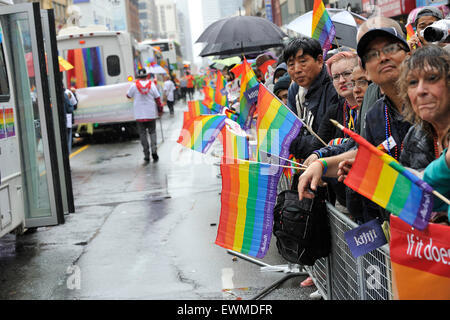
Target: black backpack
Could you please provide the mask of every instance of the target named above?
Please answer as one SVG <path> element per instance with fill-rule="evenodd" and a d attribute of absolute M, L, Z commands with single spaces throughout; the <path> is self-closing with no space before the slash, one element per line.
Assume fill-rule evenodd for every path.
<path fill-rule="evenodd" d="M 298 192 L 293 190 L 287 190 L 282 192 L 277 196 L 277 200 L 274 209 L 274 218 L 273 233 L 276 238 L 276 244 L 279 252 L 283 258 L 292 263 L 311 266 L 314 264 L 317 259 L 328 256 L 331 246 L 331 234 L 325 200 L 327 197 L 326 187 L 319 187 L 314 199 L 304 199 L 299 202 Z"/>

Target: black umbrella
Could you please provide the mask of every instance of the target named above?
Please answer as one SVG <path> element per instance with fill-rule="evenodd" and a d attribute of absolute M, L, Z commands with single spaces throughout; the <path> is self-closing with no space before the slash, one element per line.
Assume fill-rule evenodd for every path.
<path fill-rule="evenodd" d="M 207 44 L 204 49 L 200 52 L 199 56 L 203 57 L 210 56 L 220 55 L 221 56 L 231 56 L 242 55 L 260 52 L 271 48 L 285 45 L 280 41 L 271 43 L 267 43 L 263 41 L 255 42 L 230 42 L 214 44 Z"/>
<path fill-rule="evenodd" d="M 234 17 L 222 19 L 212 24 L 207 28 L 203 32 L 196 42 L 206 42 L 209 46 L 205 47 L 200 55 L 203 56 L 225 54 L 239 54 L 251 51 L 264 50 L 269 48 L 283 45 L 282 39 L 287 36 L 279 27 L 268 20 L 260 17 L 250 16 L 236 16 Z"/>

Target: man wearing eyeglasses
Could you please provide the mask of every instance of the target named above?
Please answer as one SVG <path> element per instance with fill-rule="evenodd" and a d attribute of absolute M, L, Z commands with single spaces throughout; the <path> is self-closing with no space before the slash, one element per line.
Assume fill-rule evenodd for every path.
<path fill-rule="evenodd" d="M 393 20 L 382 17 L 377 17 L 386 27 L 377 28 L 366 30 L 370 27 L 367 25 L 359 31 L 359 39 L 357 48 L 357 52 L 361 59 L 363 68 L 366 70 L 371 80 L 378 85 L 384 94 L 383 98 L 378 100 L 370 109 L 367 113 L 363 125 L 365 129 L 364 135 L 367 140 L 376 146 L 384 142 L 388 147 L 387 152 L 392 156 L 398 160 L 402 147 L 402 141 L 410 126 L 408 122 L 403 119 L 402 112 L 403 103 L 398 94 L 396 83 L 399 77 L 399 73 L 400 65 L 410 52 L 410 49 L 404 37 L 404 35 L 398 23 Z"/>

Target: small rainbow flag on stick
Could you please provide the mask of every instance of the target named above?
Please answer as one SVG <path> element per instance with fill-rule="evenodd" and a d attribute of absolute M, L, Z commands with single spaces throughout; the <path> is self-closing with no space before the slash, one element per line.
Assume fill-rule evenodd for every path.
<path fill-rule="evenodd" d="M 209 107 L 213 102 L 214 100 L 214 89 L 213 89 L 209 86 L 204 86 L 203 88 L 204 96 L 204 100 L 201 102 L 205 105 Z"/>
<path fill-rule="evenodd" d="M 188 107 L 190 118 L 194 118 L 200 115 L 207 114 L 211 114 L 211 110 L 204 105 L 199 101 L 188 101 Z"/>
<path fill-rule="evenodd" d="M 319 40 L 324 52 L 323 54 L 325 58 L 327 52 L 331 47 L 332 42 L 336 34 L 335 27 L 322 1 L 323 0 L 314 0 L 313 12 L 312 25 L 312 33 L 311 38 Z"/>
<path fill-rule="evenodd" d="M 214 141 L 222 129 L 225 124 L 225 119 L 228 118 L 224 115 L 201 115 L 194 118 L 191 118 L 185 114 L 184 123 L 179 138 L 177 142 L 186 147 L 199 152 L 205 153 Z"/>
<path fill-rule="evenodd" d="M 215 102 L 220 105 L 224 106 L 228 106 L 228 103 L 226 91 L 226 81 L 221 72 L 219 71 L 218 70 L 217 75 L 215 91 L 214 102 Z"/>
<path fill-rule="evenodd" d="M 223 146 L 223 157 L 225 158 L 223 161 L 228 164 L 230 160 L 234 159 L 249 160 L 249 140 L 245 134 L 238 134 L 229 124 L 225 124 L 219 136 Z M 240 126 L 236 123 L 235 123 L 238 127 Z"/>
<path fill-rule="evenodd" d="M 412 25 L 410 24 L 409 23 L 406 27 L 407 35 L 407 41 L 408 41 L 413 37 L 415 36 L 415 31 Z M 418 44 L 420 48 L 422 46 L 419 40 Z"/>
<path fill-rule="evenodd" d="M 289 148 L 292 140 L 296 138 L 302 126 L 300 119 L 277 98 L 274 94 L 261 84 L 259 89 L 257 109 L 258 117 L 256 126 L 257 132 L 257 159 L 261 160 L 260 150 L 264 154 L 274 155 L 278 157 L 285 158 L 289 157 Z"/>
<path fill-rule="evenodd" d="M 219 246 L 256 257 L 263 258 L 267 253 L 272 235 L 273 211 L 276 202 L 277 190 L 277 186 L 281 173 L 281 166 L 275 173 L 272 165 L 247 161 L 235 160 L 233 164 L 228 161 L 223 161 L 221 165 L 222 184 L 221 201 L 221 210 L 218 230 L 215 243 Z"/>
<path fill-rule="evenodd" d="M 240 101 L 240 108 L 238 120 L 237 122 L 245 129 L 246 129 L 250 126 L 248 121 L 249 116 L 252 117 L 251 108 L 254 104 L 249 101 L 244 93 L 249 92 L 251 89 L 257 87 L 259 83 L 256 76 L 253 71 L 253 70 L 245 58 L 243 63 L 234 67 L 231 71 L 235 74 L 236 78 L 241 76 Z"/>
<path fill-rule="evenodd" d="M 343 182 L 349 187 L 387 210 L 414 227 L 420 230 L 425 229 L 428 224 L 433 206 L 433 189 L 425 182 L 417 177 L 401 165 L 392 157 L 378 149 L 356 133 L 330 120 L 353 139 L 359 146 L 357 156 L 347 177 Z"/>

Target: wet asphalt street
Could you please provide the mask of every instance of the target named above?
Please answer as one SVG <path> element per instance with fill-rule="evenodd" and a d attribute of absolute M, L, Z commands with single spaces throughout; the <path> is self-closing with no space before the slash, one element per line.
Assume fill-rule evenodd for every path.
<path fill-rule="evenodd" d="M 17 236 L 10 234 L 0 239 L 0 299 L 124 299 L 217 300 L 252 299 L 266 288 L 286 275 L 281 272 L 261 272 L 260 266 L 229 254 L 226 250 L 214 244 L 219 220 L 221 182 L 219 175 L 219 159 L 212 154 L 203 155 L 187 149 L 176 143 L 182 124 L 182 111 L 188 108 L 181 101 L 175 105 L 176 116 L 171 119 L 166 111 L 161 121 L 165 138 L 162 142 L 160 122 L 157 126 L 159 162 L 144 164 L 142 149 L 138 139 L 82 142 L 74 146 L 71 164 L 76 213 L 66 216 L 66 223 L 58 226 L 37 228 L 36 232 Z M 289 279 L 278 289 L 268 295 L 263 299 L 284 300 L 288 299 L 308 300 L 315 287 L 301 288 L 300 283 L 306 276 Z M 263 262 L 272 265 L 286 264 L 277 251 L 273 236 L 271 247 Z"/>

